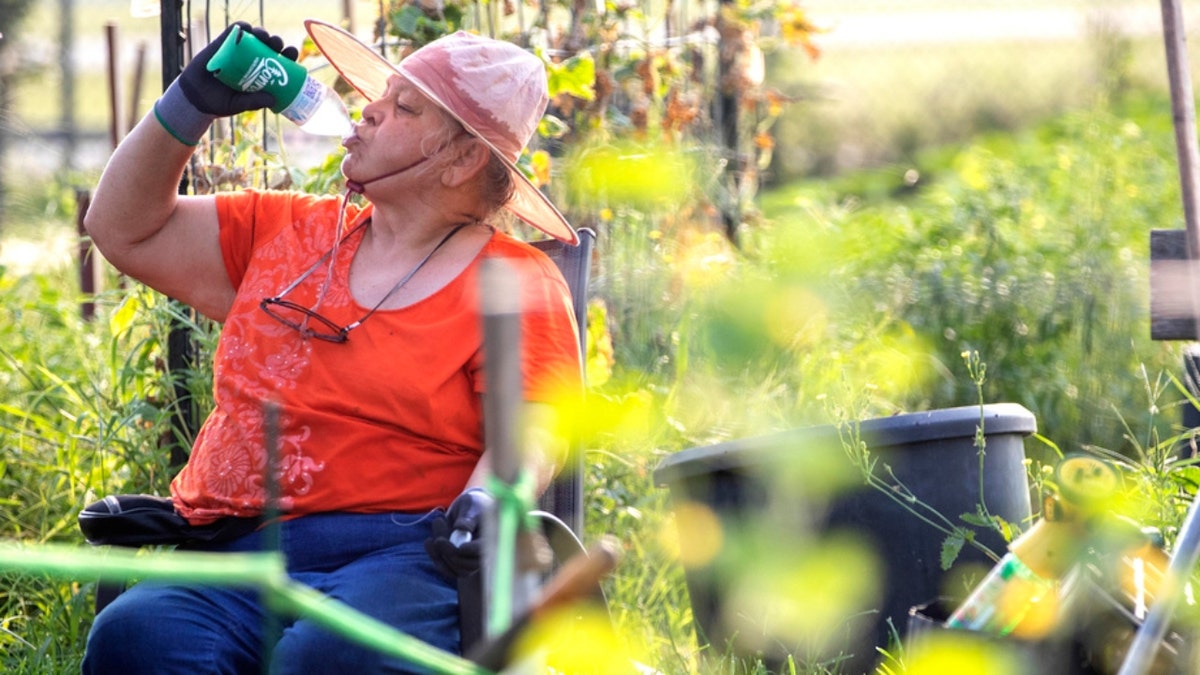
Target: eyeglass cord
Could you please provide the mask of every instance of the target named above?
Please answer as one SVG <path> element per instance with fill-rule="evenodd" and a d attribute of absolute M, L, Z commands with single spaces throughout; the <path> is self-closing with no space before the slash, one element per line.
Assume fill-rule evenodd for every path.
<path fill-rule="evenodd" d="M 374 313 L 394 294 L 398 291 L 429 261 L 432 256 L 460 230 L 467 226 L 467 222 L 458 225 L 446 234 L 444 238 L 411 270 L 393 286 L 383 298 L 360 319 L 349 324 L 344 329 L 344 333 L 358 326 Z"/>
<path fill-rule="evenodd" d="M 345 212 L 350 194 L 349 190 L 341 202 L 334 243 L 330 250 L 326 251 L 312 266 L 276 295 L 273 299 L 278 300 L 293 290 L 339 250 L 340 244 L 371 222 L 369 216 L 342 236 L 336 237 L 343 227 Z M 340 329 L 343 335 L 360 325 L 373 314 L 391 297 L 408 283 L 425 265 L 440 248 L 469 223 L 463 223 L 456 226 L 403 277 L 362 317 Z M 315 302 L 309 311 L 316 313 L 331 283 L 334 263 L 330 262 L 327 271 L 326 278 Z M 301 330 L 307 327 L 308 316 L 304 317 Z"/>

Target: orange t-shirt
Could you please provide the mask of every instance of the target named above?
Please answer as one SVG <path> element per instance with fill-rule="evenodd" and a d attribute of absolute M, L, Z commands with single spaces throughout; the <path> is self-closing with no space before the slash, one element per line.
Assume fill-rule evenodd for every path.
<path fill-rule="evenodd" d="M 568 287 L 553 262 L 534 248 L 496 231 L 474 262 L 437 293 L 406 308 L 377 311 L 340 344 L 304 338 L 259 310 L 260 300 L 277 295 L 332 247 L 341 199 L 286 192 L 240 191 L 217 196 L 221 246 L 227 271 L 237 293 L 221 332 L 214 363 L 214 409 L 201 428 L 186 466 L 171 484 L 176 510 L 196 525 L 225 516 L 260 515 L 265 499 L 264 401 L 276 401 L 280 411 L 278 477 L 281 510 L 290 515 L 335 511 L 368 513 L 393 511 L 420 512 L 449 504 L 462 490 L 483 451 L 482 410 L 482 327 L 477 286 L 481 260 L 492 255 L 507 258 L 519 273 L 522 290 L 522 367 L 526 399 L 549 402 L 578 391 L 581 383 L 578 338 Z M 343 241 L 334 257 L 332 280 L 318 311 L 342 326 L 359 319 L 368 309 L 352 299 L 347 283 L 350 263 L 361 240 L 361 230 Z M 286 297 L 310 307 L 327 275 L 322 265 Z M 370 213 L 351 204 L 346 214 L 346 232 Z"/>

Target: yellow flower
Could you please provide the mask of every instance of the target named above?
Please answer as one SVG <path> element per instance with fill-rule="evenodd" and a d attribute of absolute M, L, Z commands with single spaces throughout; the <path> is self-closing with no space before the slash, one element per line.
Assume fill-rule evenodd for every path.
<path fill-rule="evenodd" d="M 550 166 L 551 162 L 550 155 L 545 150 L 539 150 L 532 153 L 531 158 L 531 166 L 533 170 L 533 176 L 532 181 L 536 186 L 541 187 L 550 183 Z"/>

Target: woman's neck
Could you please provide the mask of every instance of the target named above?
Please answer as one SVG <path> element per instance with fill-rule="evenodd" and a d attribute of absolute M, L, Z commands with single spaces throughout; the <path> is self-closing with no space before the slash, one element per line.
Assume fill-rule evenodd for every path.
<path fill-rule="evenodd" d="M 449 232 L 460 225 L 470 224 L 470 219 L 446 217 L 446 214 L 418 208 L 403 212 L 391 209 L 380 209 L 377 205 L 371 217 L 372 221 L 364 244 L 386 251 L 424 250 L 433 246 Z"/>
<path fill-rule="evenodd" d="M 447 284 L 472 262 L 492 235 L 490 228 L 481 224 L 449 225 L 436 231 L 429 227 L 405 229 L 397 231 L 376 230 L 374 218 L 366 231 L 352 261 L 350 271 L 350 286 L 352 294 L 361 305 L 372 306 L 383 300 L 382 310 L 408 305 L 435 292 Z M 413 270 L 419 270 L 397 290 L 393 290 L 397 281 Z"/>

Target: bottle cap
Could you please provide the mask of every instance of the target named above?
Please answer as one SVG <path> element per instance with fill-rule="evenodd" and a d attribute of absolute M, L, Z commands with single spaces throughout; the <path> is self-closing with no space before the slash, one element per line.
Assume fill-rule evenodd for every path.
<path fill-rule="evenodd" d="M 1093 511 L 1116 495 L 1122 486 L 1122 478 L 1114 464 L 1101 458 L 1084 454 L 1072 453 L 1060 460 L 1054 470 L 1054 479 L 1061 495 L 1071 507 L 1088 511 Z"/>
<path fill-rule="evenodd" d="M 270 108 L 273 112 L 280 113 L 290 105 L 302 88 L 307 77 L 307 70 L 299 64 L 277 53 L 253 35 L 236 25 L 206 66 L 218 80 L 235 89 L 245 92 L 255 92 L 264 90 L 274 95 L 276 104 Z"/>

